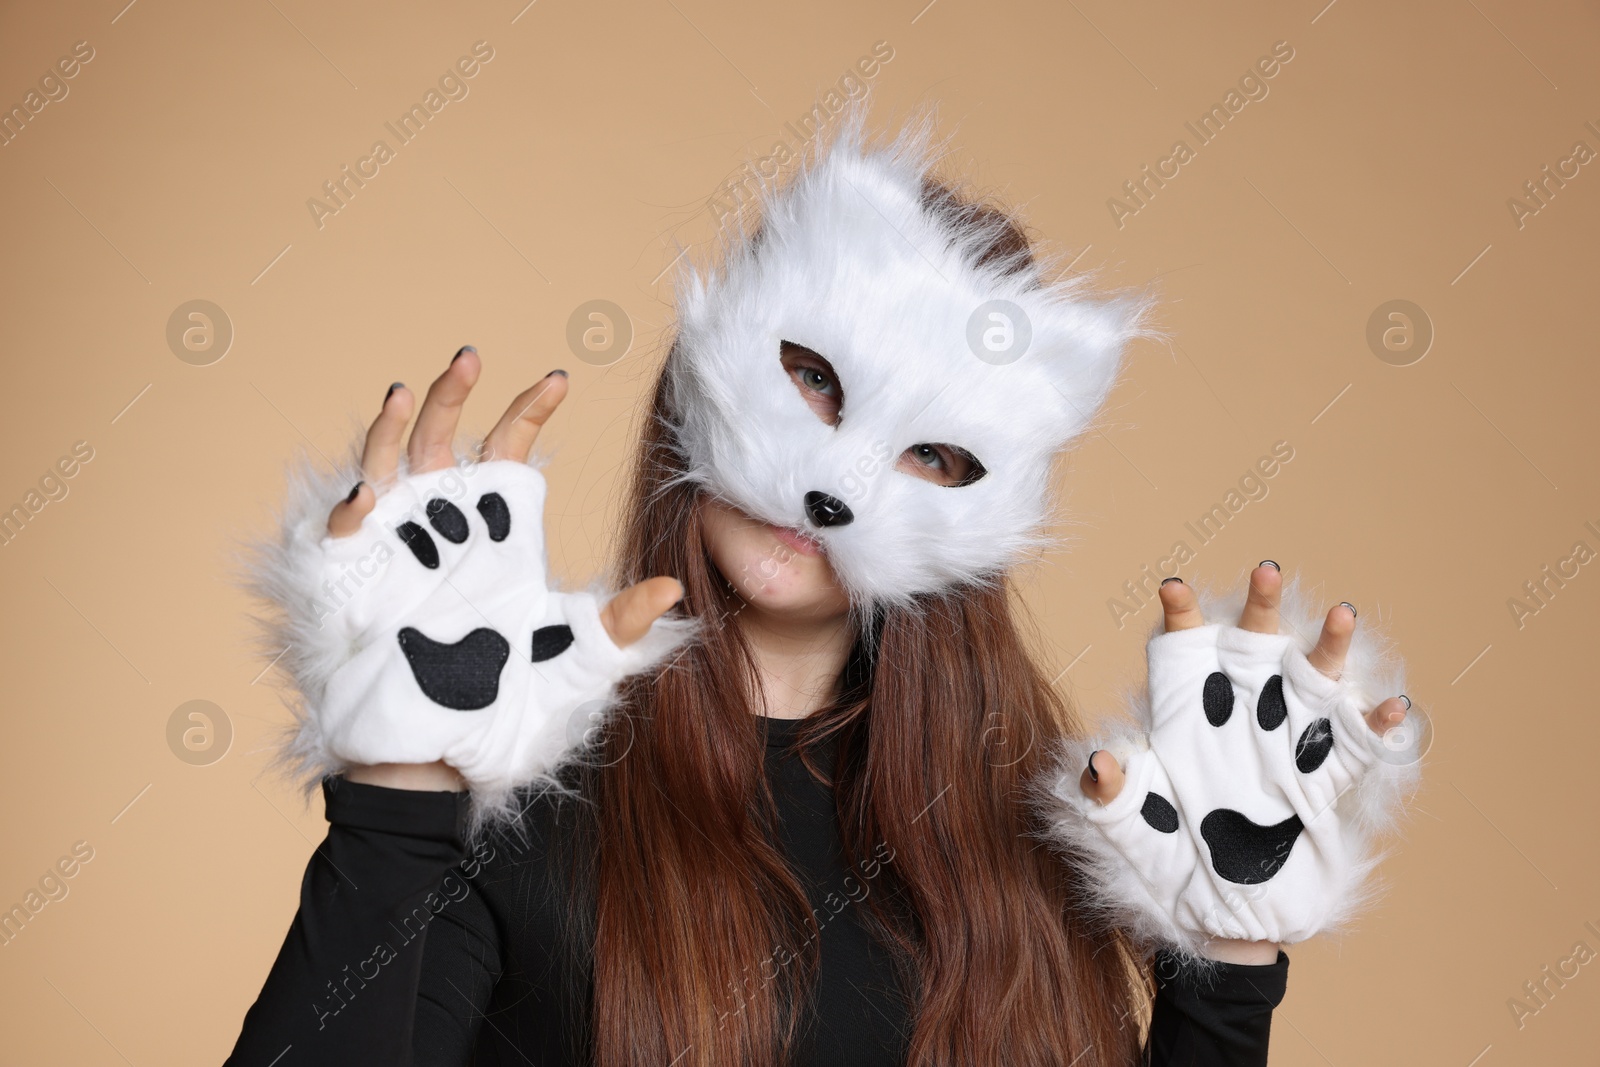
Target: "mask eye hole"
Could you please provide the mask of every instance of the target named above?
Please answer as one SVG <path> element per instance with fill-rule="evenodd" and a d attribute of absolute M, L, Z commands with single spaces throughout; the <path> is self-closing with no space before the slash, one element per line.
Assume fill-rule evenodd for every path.
<path fill-rule="evenodd" d="M 939 443 L 924 443 L 914 445 L 904 451 L 895 464 L 895 469 L 945 487 L 961 487 L 975 483 L 986 475 L 987 471 L 972 454 L 957 446 Z"/>
<path fill-rule="evenodd" d="M 780 342 L 780 360 L 805 402 L 821 420 L 831 426 L 839 423 L 843 402 L 843 390 L 837 374 L 827 359 L 810 349 L 786 340 Z"/>

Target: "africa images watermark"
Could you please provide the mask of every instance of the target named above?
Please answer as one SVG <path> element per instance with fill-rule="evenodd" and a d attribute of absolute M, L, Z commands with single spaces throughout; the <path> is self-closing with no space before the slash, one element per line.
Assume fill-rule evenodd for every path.
<path fill-rule="evenodd" d="M 8 146 L 25 131 L 30 123 L 36 122 L 49 104 L 63 102 L 71 92 L 68 82 L 79 74 L 82 68 L 96 57 L 96 51 L 87 40 L 80 40 L 73 45 L 71 54 L 59 58 L 37 81 L 37 88 L 30 88 L 19 102 L 0 113 L 0 147 Z"/>
<path fill-rule="evenodd" d="M 493 457 L 485 455 L 479 457 L 463 456 L 457 458 L 454 471 L 440 478 L 427 503 L 386 519 L 384 523 L 385 535 L 377 537 L 366 545 L 359 557 L 352 552 L 342 553 L 339 574 L 324 580 L 320 589 L 323 595 L 312 600 L 319 629 L 356 599 L 367 583 L 383 574 L 389 561 L 397 555 L 396 544 L 408 543 L 407 526 L 420 526 L 419 520 L 427 521 L 428 509 L 440 500 L 451 503 L 466 502 L 471 480 L 480 465 Z"/>
<path fill-rule="evenodd" d="M 1268 455 L 1263 455 L 1237 479 L 1236 486 L 1229 488 L 1222 498 L 1194 520 L 1185 523 L 1185 532 L 1196 542 L 1192 546 L 1186 538 L 1176 540 L 1167 555 L 1158 560 L 1153 569 L 1149 564 L 1143 565 L 1139 577 L 1123 582 L 1123 596 L 1108 597 L 1106 605 L 1114 625 L 1121 631 L 1129 620 L 1157 601 L 1161 579 L 1176 575 L 1179 568 L 1195 560 L 1200 549 L 1211 543 L 1250 503 L 1265 500 L 1270 492 L 1270 483 L 1295 456 L 1295 450 L 1288 441 L 1277 441 Z"/>
<path fill-rule="evenodd" d="M 1210 144 L 1251 102 L 1265 100 L 1270 91 L 1269 81 L 1281 72 L 1282 67 L 1294 59 L 1296 52 L 1287 41 L 1281 40 L 1273 44 L 1271 53 L 1260 57 L 1238 80 L 1236 88 L 1232 88 L 1195 121 L 1183 124 L 1197 143 L 1193 147 L 1184 139 L 1176 140 L 1168 154 L 1155 163 L 1143 165 L 1139 177 L 1123 182 L 1125 200 L 1110 196 L 1105 203 L 1118 230 L 1124 228 L 1127 219 L 1139 213 L 1165 184 L 1179 175 L 1183 167 L 1198 157 L 1198 148 Z"/>
<path fill-rule="evenodd" d="M 1512 197 L 1507 199 L 1506 206 L 1518 231 L 1524 229 L 1528 219 L 1540 213 L 1566 184 L 1579 176 L 1582 167 L 1596 159 L 1596 152 L 1583 139 L 1574 142 L 1567 156 L 1558 160 L 1554 166 L 1544 164 L 1539 177 L 1523 182 L 1524 198 Z M 1587 130 L 1600 139 L 1600 128 L 1593 119 L 1584 123 Z"/>
<path fill-rule="evenodd" d="M 460 868 L 463 878 L 453 870 L 445 874 L 438 889 L 427 892 L 421 904 L 387 924 L 394 937 L 376 943 L 370 955 L 352 964 L 346 964 L 335 978 L 326 981 L 327 997 L 312 1002 L 311 1009 L 317 1020 L 319 1032 L 327 1027 L 329 1019 L 337 1017 L 368 985 L 382 975 L 386 966 L 400 957 L 415 942 L 425 934 L 433 918 L 442 912 L 449 903 L 461 903 L 471 894 L 470 881 L 493 855 L 493 848 L 485 842 Z"/>
<path fill-rule="evenodd" d="M 381 168 L 396 159 L 398 148 L 411 143 L 450 102 L 465 100 L 471 91 L 469 83 L 496 56 L 493 47 L 485 40 L 472 44 L 471 54 L 462 56 L 438 78 L 437 87 L 429 87 L 421 98 L 395 120 L 385 123 L 385 128 L 396 142 L 393 147 L 384 139 L 375 140 L 368 154 L 357 159 L 353 168 L 348 164 L 342 165 L 336 178 L 323 182 L 323 193 L 326 199 L 312 196 L 305 203 L 318 230 L 325 229 L 325 218 L 338 214 L 348 207 L 358 191 L 381 173 Z"/>
<path fill-rule="evenodd" d="M 1554 564 L 1545 564 L 1535 578 L 1524 581 L 1522 595 L 1507 598 L 1507 608 L 1517 629 L 1524 630 L 1528 619 L 1540 613 L 1568 583 L 1579 576 L 1582 567 L 1596 558 L 1596 551 L 1580 538 L 1573 543 L 1567 555 L 1558 558 Z M 1600 539 L 1600 526 L 1592 520 L 1584 524 L 1584 530 Z"/>
<path fill-rule="evenodd" d="M 72 844 L 70 854 L 62 854 L 37 880 L 37 888 L 30 887 L 19 902 L 0 914 L 0 947 L 9 946 L 49 903 L 63 901 L 71 890 L 67 880 L 74 878 L 95 855 L 94 847 L 83 839 Z"/>
<path fill-rule="evenodd" d="M 74 443 L 70 454 L 62 456 L 39 477 L 36 489 L 30 488 L 18 502 L 0 512 L 0 547 L 8 546 L 50 503 L 63 501 L 70 492 L 69 482 L 96 456 L 93 446 L 84 439 Z"/>
<path fill-rule="evenodd" d="M 866 92 L 867 85 L 896 55 L 888 40 L 879 40 L 873 44 L 870 53 L 859 57 L 854 64 L 843 72 L 835 84 L 819 97 L 808 112 L 797 120 L 785 123 L 782 134 L 766 154 L 752 162 L 747 161 L 720 185 L 707 200 L 707 208 L 720 225 L 740 210 L 745 204 L 758 202 L 763 190 L 786 167 L 798 162 L 802 156 L 804 146 L 812 141 L 845 109 L 847 101 Z"/>
<path fill-rule="evenodd" d="M 783 944 L 774 945 L 773 953 L 760 962 L 754 974 L 748 964 L 742 970 L 742 979 L 728 982 L 728 994 L 716 1010 L 719 1028 L 725 1027 L 729 1019 L 743 1013 L 749 1002 L 748 994 L 758 977 L 762 983 L 774 981 L 783 970 L 794 963 L 803 947 L 819 939 L 824 927 L 851 904 L 861 904 L 870 894 L 871 884 L 896 856 L 896 850 L 886 842 L 878 842 L 868 858 L 857 861 L 860 878 L 854 873 L 846 875 L 837 888 L 829 890 L 823 898 L 821 908 L 812 906 L 808 935 L 800 948 L 794 950 Z"/>
<path fill-rule="evenodd" d="M 1596 958 L 1596 951 L 1584 940 L 1575 942 L 1570 953 L 1553 964 L 1546 964 L 1541 968 L 1538 976 L 1523 983 L 1522 995 L 1508 998 L 1506 1006 L 1518 1030 L 1525 1029 L 1528 1019 L 1541 1013 L 1567 984 L 1579 976 L 1583 967 Z M 1583 929 L 1600 939 L 1600 926 L 1591 920 L 1585 922 Z"/>

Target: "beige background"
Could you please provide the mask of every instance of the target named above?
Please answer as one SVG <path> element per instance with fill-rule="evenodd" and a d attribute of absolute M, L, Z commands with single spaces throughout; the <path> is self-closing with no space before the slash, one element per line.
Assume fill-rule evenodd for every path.
<path fill-rule="evenodd" d="M 1596 5 L 1489 0 L 1206 5 L 998 3 L 744 5 L 711 0 L 363 5 L 109 1 L 7 7 L 0 15 L 0 104 L 17 103 L 77 40 L 96 55 L 0 154 L 6 370 L 0 505 L 17 505 L 79 440 L 94 456 L 0 553 L 5 675 L 0 903 L 9 908 L 80 840 L 94 855 L 0 954 L 0 1059 L 9 1064 L 209 1064 L 224 1057 L 290 920 L 304 863 L 324 828 L 319 809 L 264 772 L 264 748 L 285 715 L 248 644 L 244 598 L 225 582 L 230 544 L 266 523 L 286 457 L 307 445 L 333 455 L 395 377 L 421 387 L 461 343 L 476 344 L 487 367 L 470 415 L 484 427 L 513 391 L 558 364 L 573 371 L 573 395 L 546 437 L 556 448 L 549 523 L 557 568 L 581 578 L 603 557 L 636 403 L 670 313 L 670 262 L 715 232 L 707 201 L 745 159 L 766 153 L 844 72 L 884 40 L 894 54 L 872 77 L 880 125 L 932 99 L 957 138 L 956 171 L 1022 206 L 1035 229 L 1118 284 L 1159 278 L 1172 345 L 1141 344 L 1102 427 L 1077 454 L 1068 488 L 1075 543 L 1026 576 L 1064 686 L 1098 712 L 1137 667 L 1148 608 L 1118 628 L 1107 605 L 1280 439 L 1295 456 L 1184 573 L 1229 581 L 1267 554 L 1389 625 L 1410 659 L 1412 693 L 1437 726 L 1420 808 L 1385 872 L 1393 889 L 1349 938 L 1294 948 L 1290 993 L 1274 1024 L 1275 1064 L 1509 1064 L 1597 1063 L 1600 963 L 1583 967 L 1519 1028 L 1506 1002 L 1584 943 L 1599 952 L 1600 866 L 1596 864 L 1595 565 L 1585 566 L 1519 628 L 1506 602 L 1600 527 L 1592 406 L 1599 379 L 1592 324 L 1600 165 L 1589 164 L 1519 229 L 1506 201 L 1581 141 L 1600 151 Z M 320 230 L 305 204 L 480 39 L 494 60 Z M 1177 139 L 1279 40 L 1295 58 L 1120 230 L 1106 202 Z M 630 354 L 609 368 L 578 361 L 563 340 L 569 314 L 591 298 L 620 303 L 640 331 Z M 189 366 L 167 347 L 168 316 L 197 297 L 224 308 L 236 337 L 219 363 Z M 1367 318 L 1393 298 L 1422 307 L 1437 335 L 1421 362 L 1393 367 L 1367 347 Z M 204 767 L 180 762 L 166 741 L 173 709 L 198 698 L 221 706 L 235 734 L 223 758 Z"/>

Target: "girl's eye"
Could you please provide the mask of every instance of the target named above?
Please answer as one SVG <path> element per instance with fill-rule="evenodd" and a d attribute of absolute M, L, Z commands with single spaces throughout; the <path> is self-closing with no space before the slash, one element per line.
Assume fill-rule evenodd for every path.
<path fill-rule="evenodd" d="M 965 450 L 953 445 L 921 443 L 907 449 L 895 466 L 904 472 L 942 486 L 955 487 L 969 485 L 981 479 L 987 472 L 978 460 Z"/>
<path fill-rule="evenodd" d="M 803 385 L 819 393 L 830 394 L 830 390 L 835 390 L 835 386 L 831 377 L 822 371 L 814 367 L 806 367 L 799 372 Z"/>
<path fill-rule="evenodd" d="M 804 346 L 786 340 L 780 342 L 781 365 L 795 384 L 803 401 L 827 425 L 839 424 L 843 401 L 843 389 L 830 363 L 818 353 Z"/>

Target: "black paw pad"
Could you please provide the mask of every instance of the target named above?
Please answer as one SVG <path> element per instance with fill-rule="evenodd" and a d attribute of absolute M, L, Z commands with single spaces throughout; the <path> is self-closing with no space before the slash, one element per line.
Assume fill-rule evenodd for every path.
<path fill-rule="evenodd" d="M 425 510 L 430 525 L 442 536 L 452 543 L 459 544 L 466 542 L 469 531 L 467 521 L 463 513 L 452 503 L 445 499 L 436 497 L 428 501 Z"/>
<path fill-rule="evenodd" d="M 1157 793 L 1148 792 L 1140 813 L 1148 825 L 1162 833 L 1175 833 L 1179 827 L 1179 819 L 1177 811 L 1171 803 Z"/>
<path fill-rule="evenodd" d="M 413 522 L 407 521 L 397 527 L 395 531 L 419 562 L 426 568 L 437 569 L 441 563 L 437 547 L 425 529 Z"/>
<path fill-rule="evenodd" d="M 1319 769 L 1332 751 L 1334 741 L 1330 719 L 1320 718 L 1309 725 L 1298 740 L 1295 759 L 1297 768 L 1303 773 L 1309 774 Z"/>
<path fill-rule="evenodd" d="M 497 542 L 504 541 L 509 534 L 511 521 L 510 510 L 504 498 L 499 493 L 492 492 L 482 495 L 477 504 L 477 509 L 486 522 L 491 540 Z"/>
<path fill-rule="evenodd" d="M 560 624 L 540 628 L 532 634 L 530 657 L 532 662 L 536 663 L 553 659 L 572 645 L 575 639 L 572 629 L 568 625 Z"/>
<path fill-rule="evenodd" d="M 1206 717 L 1209 723 L 1215 727 L 1223 726 L 1230 719 L 1234 705 L 1234 693 L 1231 681 L 1226 675 L 1219 671 L 1209 675 L 1204 683 L 1203 696 L 1203 704 Z"/>
<path fill-rule="evenodd" d="M 1268 731 L 1274 730 L 1286 720 L 1288 713 L 1283 691 L 1283 680 L 1281 675 L 1273 675 L 1263 687 L 1258 700 L 1257 713 L 1257 720 L 1262 729 Z"/>
<path fill-rule="evenodd" d="M 489 706 L 497 698 L 500 673 L 509 656 L 511 646 L 500 634 L 489 628 L 477 628 L 453 645 L 434 641 L 410 626 L 399 631 L 398 639 L 416 680 L 423 693 L 433 702 L 454 710 L 471 711 Z"/>
<path fill-rule="evenodd" d="M 1236 884 L 1253 885 L 1265 882 L 1275 875 L 1285 862 L 1304 827 L 1299 815 L 1295 815 L 1276 825 L 1262 826 L 1254 823 L 1241 813 L 1228 809 L 1216 809 L 1204 817 L 1200 833 L 1210 849 L 1213 866 L 1219 876 Z"/>

